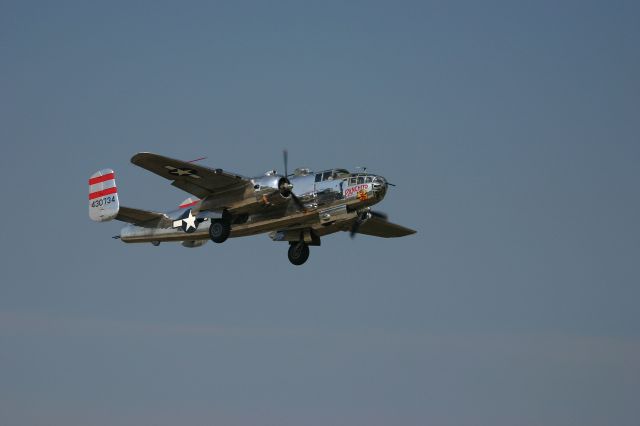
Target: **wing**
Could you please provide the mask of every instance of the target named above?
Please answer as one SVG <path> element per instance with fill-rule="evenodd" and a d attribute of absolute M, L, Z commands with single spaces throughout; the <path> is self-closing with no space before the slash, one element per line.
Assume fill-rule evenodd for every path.
<path fill-rule="evenodd" d="M 169 217 L 162 213 L 143 210 L 120 206 L 118 213 L 115 219 L 133 224 L 139 226 L 151 228 L 166 228 L 171 227 L 172 221 Z"/>
<path fill-rule="evenodd" d="M 416 231 L 387 221 L 381 218 L 376 217 L 372 217 L 363 223 L 362 223 L 358 229 L 357 233 L 386 238 L 402 237 L 416 233 Z"/>
<path fill-rule="evenodd" d="M 164 178 L 172 181 L 172 185 L 198 197 L 203 198 L 217 192 L 224 192 L 232 190 L 243 190 L 251 183 L 249 179 L 232 173 L 226 172 L 221 169 L 214 169 L 179 160 L 174 159 L 151 153 L 144 152 L 134 155 L 131 159 L 132 163 L 148 170 Z"/>

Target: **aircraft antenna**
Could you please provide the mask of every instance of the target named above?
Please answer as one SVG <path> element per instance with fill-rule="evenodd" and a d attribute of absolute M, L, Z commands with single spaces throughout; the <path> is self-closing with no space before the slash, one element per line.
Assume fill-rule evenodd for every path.
<path fill-rule="evenodd" d="M 202 157 L 192 160 L 186 162 L 190 163 L 194 163 L 208 158 L 205 156 L 203 157 Z"/>

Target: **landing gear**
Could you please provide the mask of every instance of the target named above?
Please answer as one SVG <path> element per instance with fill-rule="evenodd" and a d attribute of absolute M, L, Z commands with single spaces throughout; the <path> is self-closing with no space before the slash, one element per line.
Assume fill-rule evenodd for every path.
<path fill-rule="evenodd" d="M 308 245 L 302 241 L 298 242 L 293 242 L 290 246 L 288 252 L 288 257 L 290 262 L 295 265 L 300 265 L 304 264 L 307 260 L 309 256 L 310 252 Z"/>
<path fill-rule="evenodd" d="M 216 243 L 222 243 L 227 240 L 230 234 L 230 222 L 225 219 L 212 219 L 211 224 L 209 228 L 209 234 L 212 241 Z"/>

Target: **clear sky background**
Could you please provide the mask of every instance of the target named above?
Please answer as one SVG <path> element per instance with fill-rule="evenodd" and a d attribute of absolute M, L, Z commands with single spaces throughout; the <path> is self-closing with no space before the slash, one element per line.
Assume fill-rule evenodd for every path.
<path fill-rule="evenodd" d="M 249 2 L 0 2 L 0 124 L 3 224 L 0 230 L 0 424 L 5 425 L 468 425 L 637 425 L 640 417 L 640 193 L 640 5 L 634 1 Z M 123 205 L 158 210 L 172 209 L 188 195 L 128 161 L 136 151 L 150 151 L 187 160 L 208 155 L 204 164 L 254 176 L 281 165 L 281 149 L 288 147 L 291 167 L 327 168 L 364 166 L 397 184 L 378 207 L 396 222 L 419 230 L 417 235 L 395 240 L 341 234 L 327 237 L 302 268 L 288 264 L 286 246 L 259 235 L 189 250 L 177 244 L 127 245 L 112 239 L 120 223 L 95 224 L 87 216 L 87 179 L 96 169 L 114 167 Z"/>

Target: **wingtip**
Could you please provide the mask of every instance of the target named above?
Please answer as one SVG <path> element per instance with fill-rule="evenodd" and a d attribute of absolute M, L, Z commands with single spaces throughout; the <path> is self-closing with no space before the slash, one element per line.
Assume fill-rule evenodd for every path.
<path fill-rule="evenodd" d="M 137 161 L 141 159 L 141 158 L 150 155 L 148 154 L 153 154 L 150 152 L 138 152 L 132 156 L 130 160 L 132 164 L 137 164 Z"/>
<path fill-rule="evenodd" d="M 415 234 L 417 233 L 417 231 L 409 228 L 401 227 L 403 228 L 400 234 L 396 235 L 396 237 L 403 237 Z"/>

